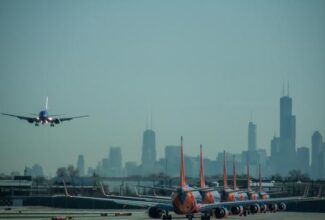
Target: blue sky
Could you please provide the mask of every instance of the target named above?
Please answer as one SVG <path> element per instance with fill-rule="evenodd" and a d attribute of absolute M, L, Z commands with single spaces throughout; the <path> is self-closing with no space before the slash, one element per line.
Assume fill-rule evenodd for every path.
<path fill-rule="evenodd" d="M 42 164 L 47 174 L 55 174 L 56 167 L 75 164 L 79 153 L 85 154 L 86 166 L 96 166 L 97 162 L 107 155 L 110 146 L 122 146 L 123 161 L 139 161 L 141 157 L 142 134 L 150 111 L 153 115 L 153 127 L 156 132 L 158 157 L 162 157 L 166 145 L 179 143 L 179 136 L 184 135 L 185 153 L 197 156 L 201 142 L 205 147 L 205 155 L 213 159 L 218 151 L 238 152 L 247 149 L 247 129 L 251 111 L 257 127 L 257 147 L 269 150 L 270 140 L 279 129 L 279 100 L 284 82 L 290 81 L 290 94 L 293 98 L 293 111 L 297 118 L 297 147 L 311 145 L 311 135 L 317 129 L 325 136 L 325 99 L 324 95 L 325 75 L 325 1 L 77 1 L 11 1 L 1 0 L 0 8 L 0 111 L 17 114 L 37 113 L 43 108 L 48 94 L 50 113 L 64 113 L 68 115 L 90 114 L 89 118 L 72 121 L 53 128 L 46 126 L 36 128 L 17 119 L 0 116 L 0 172 L 21 171 L 25 165 Z"/>

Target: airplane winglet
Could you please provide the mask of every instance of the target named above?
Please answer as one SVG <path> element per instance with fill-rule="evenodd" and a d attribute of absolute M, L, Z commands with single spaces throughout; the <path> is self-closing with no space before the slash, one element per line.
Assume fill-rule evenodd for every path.
<path fill-rule="evenodd" d="M 320 198 L 322 193 L 322 186 L 320 186 L 317 197 Z"/>
<path fill-rule="evenodd" d="M 67 197 L 71 197 L 71 196 L 68 192 L 67 187 L 65 183 L 64 179 L 62 180 L 63 182 L 65 193 L 66 198 Z"/>
<path fill-rule="evenodd" d="M 100 182 L 100 185 L 101 189 L 100 187 L 102 195 L 107 197 L 108 195 L 106 193 L 102 184 L 102 182 Z"/>
<path fill-rule="evenodd" d="M 304 190 L 303 197 L 307 197 L 309 193 L 309 189 L 310 185 L 308 185 L 310 184 L 306 185 Z"/>

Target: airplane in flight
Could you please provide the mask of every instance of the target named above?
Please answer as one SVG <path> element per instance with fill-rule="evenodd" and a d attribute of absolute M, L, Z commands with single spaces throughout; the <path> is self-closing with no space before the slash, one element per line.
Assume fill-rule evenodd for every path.
<path fill-rule="evenodd" d="M 50 115 L 48 111 L 48 97 L 46 97 L 46 100 L 45 109 L 39 112 L 39 114 L 32 114 L 36 117 L 32 117 L 17 115 L 5 113 L 0 113 L 3 115 L 14 117 L 15 117 L 22 120 L 26 120 L 28 122 L 32 124 L 35 123 L 35 126 L 39 126 L 39 124 L 50 124 L 51 127 L 54 127 L 55 124 L 60 124 L 60 123 L 65 121 L 69 121 L 73 119 L 79 118 L 88 117 L 88 115 L 84 115 L 71 117 L 57 117 L 62 115 Z"/>

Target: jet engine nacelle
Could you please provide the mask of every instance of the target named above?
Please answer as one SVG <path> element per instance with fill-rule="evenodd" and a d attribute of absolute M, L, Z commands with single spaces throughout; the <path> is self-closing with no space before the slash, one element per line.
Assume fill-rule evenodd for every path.
<path fill-rule="evenodd" d="M 228 209 L 224 207 L 220 207 L 219 209 L 219 207 L 215 209 L 214 213 L 216 218 L 220 219 L 222 218 L 226 218 L 229 214 L 229 213 Z"/>
<path fill-rule="evenodd" d="M 268 206 L 269 211 L 274 212 L 278 210 L 278 205 L 275 203 L 270 203 Z"/>
<path fill-rule="evenodd" d="M 256 203 L 251 205 L 250 206 L 250 212 L 253 214 L 259 213 L 260 211 L 260 205 Z"/>
<path fill-rule="evenodd" d="M 154 207 L 150 207 L 148 210 L 148 215 L 151 219 L 152 218 L 158 219 L 162 217 L 163 212 L 160 208 Z"/>
<path fill-rule="evenodd" d="M 52 121 L 56 124 L 60 124 L 62 122 L 58 119 L 55 119 Z"/>
<path fill-rule="evenodd" d="M 33 123 L 35 121 L 33 119 L 29 119 L 27 120 L 29 123 Z"/>
<path fill-rule="evenodd" d="M 236 206 L 232 206 L 231 209 L 231 214 L 236 215 L 242 215 L 244 211 L 244 210 L 243 206 L 235 205 Z"/>
<path fill-rule="evenodd" d="M 260 204 L 260 211 L 265 213 L 267 210 L 267 205 L 266 204 L 262 204 L 261 206 Z"/>
<path fill-rule="evenodd" d="M 283 202 L 282 202 L 278 204 L 278 208 L 281 212 L 282 211 L 286 210 L 286 204 Z"/>

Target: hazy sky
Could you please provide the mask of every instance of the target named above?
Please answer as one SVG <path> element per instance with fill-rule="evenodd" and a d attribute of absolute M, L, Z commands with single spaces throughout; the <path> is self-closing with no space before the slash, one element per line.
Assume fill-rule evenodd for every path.
<path fill-rule="evenodd" d="M 95 166 L 103 157 L 107 157 L 110 146 L 122 146 L 123 161 L 140 161 L 143 132 L 150 110 L 153 115 L 153 127 L 156 133 L 158 157 L 164 157 L 164 146 L 178 143 L 183 134 L 186 155 L 198 155 L 200 142 L 204 145 L 204 154 L 214 159 L 218 151 L 238 152 L 247 149 L 247 129 L 251 111 L 257 127 L 257 143 L 259 148 L 269 149 L 274 132 L 279 133 L 279 99 L 281 95 L 283 81 L 290 80 L 290 94 L 293 98 L 293 111 L 297 118 L 297 147 L 311 145 L 311 135 L 317 129 L 325 137 L 325 1 L 287 1 L 283 0 L 275 1 L 140 1 L 14 1 L 0 0 L 0 112 L 19 114 L 37 113 L 45 106 L 45 97 L 49 95 L 49 109 L 51 114 L 64 113 L 70 116 L 89 113 L 89 118 L 74 120 L 55 127 L 45 126 L 36 127 L 23 121 L 0 115 L 0 172 L 23 171 L 25 165 L 41 164 L 47 174 L 54 175 L 57 167 L 76 163 L 78 154 L 85 154 L 86 166 Z"/>

